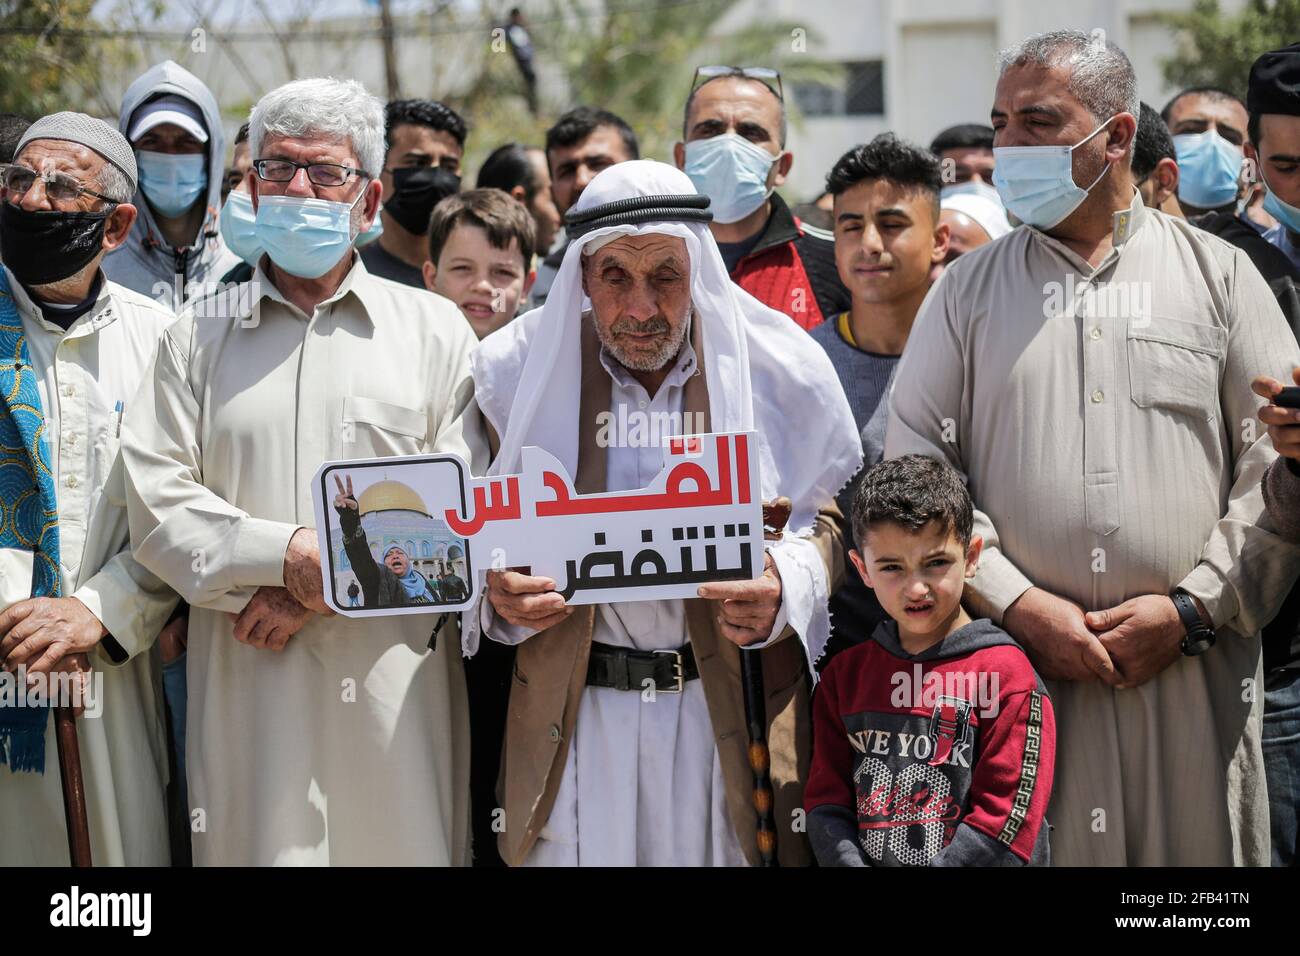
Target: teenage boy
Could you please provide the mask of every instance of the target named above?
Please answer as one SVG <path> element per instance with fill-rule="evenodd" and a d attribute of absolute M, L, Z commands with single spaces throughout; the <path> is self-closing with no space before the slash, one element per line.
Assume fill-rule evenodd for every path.
<path fill-rule="evenodd" d="M 889 615 L 868 640 L 839 654 L 825 669 L 813 703 L 814 749 L 805 796 L 809 837 L 821 866 L 923 866 L 1048 865 L 1048 829 L 1044 817 L 1051 793 L 1056 733 L 1051 703 L 1028 658 L 1012 638 L 986 619 L 973 621 L 961 605 L 964 581 L 976 572 L 983 541 L 973 533 L 973 505 L 963 482 L 953 468 L 932 458 L 910 455 L 876 464 L 859 485 L 852 512 L 853 566 Z"/>
<path fill-rule="evenodd" d="M 434 208 L 429 225 L 429 258 L 423 265 L 425 287 L 454 301 L 480 339 L 511 321 L 537 278 L 532 266 L 536 227 L 526 208 L 507 193 L 496 189 L 475 189 L 448 197 Z"/>
<path fill-rule="evenodd" d="M 826 179 L 833 203 L 835 258 L 839 276 L 851 295 L 851 307 L 810 331 L 827 352 L 844 388 L 861 434 L 864 456 L 863 471 L 882 459 L 890 386 L 915 316 L 930 287 L 932 268 L 946 259 L 951 228 L 940 220 L 941 167 L 933 153 L 886 133 L 843 154 Z M 831 598 L 832 637 L 821 661 L 826 662 L 842 647 L 867 638 L 885 615 L 877 599 L 853 574 Z M 861 472 L 842 491 L 838 500 L 841 512 L 847 516 Z"/>

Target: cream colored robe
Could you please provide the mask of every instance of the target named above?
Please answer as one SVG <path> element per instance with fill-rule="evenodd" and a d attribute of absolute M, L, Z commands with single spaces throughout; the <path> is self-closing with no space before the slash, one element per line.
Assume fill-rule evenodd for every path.
<path fill-rule="evenodd" d="M 210 298 L 189 307 L 159 345 L 152 386 L 128 415 L 124 445 L 132 533 L 138 559 L 174 586 L 192 605 L 188 652 L 188 780 L 195 864 L 464 864 L 468 845 L 468 740 L 466 696 L 455 623 L 442 628 L 434 653 L 427 648 L 437 615 L 398 616 L 360 621 L 313 617 L 279 654 L 241 644 L 232 637 L 233 617 L 260 586 L 283 586 L 283 553 L 296 528 L 314 526 L 310 480 L 323 460 L 452 451 L 473 460 L 460 415 L 473 396 L 467 360 L 475 335 L 453 304 L 439 296 L 372 277 L 358 258 L 335 295 L 307 316 L 286 301 L 259 268 L 252 279 L 254 308 L 225 308 Z"/>
<path fill-rule="evenodd" d="M 1260 630 L 1278 609 L 1300 567 L 1300 549 L 1281 541 L 1262 519 L 1261 477 L 1276 454 L 1255 417 L 1261 401 L 1249 390 L 1252 377 L 1265 372 L 1287 382 L 1300 351 L 1262 277 L 1241 251 L 1181 220 L 1145 209 L 1135 195 L 1117 245 L 1096 269 L 1047 234 L 1027 226 L 958 260 L 931 290 L 918 316 L 895 378 L 885 456 L 917 452 L 945 458 L 967 475 L 985 548 L 972 588 L 996 618 L 1032 584 L 1098 611 L 1143 594 L 1165 594 L 1180 585 L 1203 601 L 1218 628 L 1218 644 L 1200 658 L 1182 658 L 1142 687 L 1120 691 L 1095 682 L 1049 684 L 1057 716 L 1056 784 L 1050 812 L 1053 863 L 1067 865 L 1267 865 L 1269 833 L 1261 748 L 1262 690 Z"/>
<path fill-rule="evenodd" d="M 94 865 L 167 865 L 170 861 L 165 800 L 168 767 L 162 697 L 152 647 L 177 599 L 175 593 L 131 557 L 120 460 L 117 402 L 130 409 L 165 328 L 176 318 L 167 308 L 106 280 L 92 309 L 65 330 L 45 319 L 10 273 L 7 278 L 23 323 L 31 361 L 40 374 L 38 383 L 58 500 L 62 594 L 80 599 L 103 623 L 130 658 L 117 665 L 99 648 L 91 657 L 102 710 L 92 705 L 77 725 Z M 68 866 L 69 856 L 58 758 L 52 719 L 47 724 L 45 773 L 14 773 L 0 766 L 0 864 Z M 30 560 L 25 573 L 5 574 L 1 607 L 30 596 Z"/>

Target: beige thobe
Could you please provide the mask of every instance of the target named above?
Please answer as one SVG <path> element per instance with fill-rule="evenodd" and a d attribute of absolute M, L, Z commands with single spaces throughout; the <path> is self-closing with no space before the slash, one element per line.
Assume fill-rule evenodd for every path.
<path fill-rule="evenodd" d="M 151 648 L 177 600 L 175 593 L 131 558 L 121 469 L 118 402 L 130 408 L 164 330 L 175 318 L 167 308 L 106 280 L 93 307 L 66 330 L 46 320 L 10 272 L 7 276 L 22 322 L 31 361 L 36 369 L 52 471 L 58 498 L 62 594 L 78 598 L 101 620 L 128 657 L 115 665 L 100 646 L 91 657 L 100 698 L 77 723 L 94 865 L 167 865 L 170 859 L 164 794 L 169 772 L 162 699 Z M 0 865 L 69 865 L 61 780 L 52 720 L 47 723 L 45 774 L 15 773 L 0 766 Z M 26 576 L 5 574 L 4 606 L 30 595 L 30 560 Z"/>
<path fill-rule="evenodd" d="M 1118 243 L 1096 269 L 1046 233 L 1027 227 L 961 258 L 934 286 L 922 307 L 897 372 L 885 456 L 917 452 L 945 458 L 967 476 L 985 549 L 972 588 L 998 618 L 1023 591 L 1034 585 L 1095 611 L 1181 586 L 1204 602 L 1218 629 L 1218 644 L 1201 657 L 1183 658 L 1137 689 L 1115 690 L 1098 682 L 1052 683 L 1058 731 L 1055 793 L 1050 811 L 1053 863 L 1111 865 L 1268 864 L 1269 834 L 1261 748 L 1262 688 L 1260 630 L 1276 612 L 1300 566 L 1300 552 L 1262 525 L 1261 477 L 1276 454 L 1255 417 L 1260 401 L 1250 390 L 1251 378 L 1263 372 L 1287 381 L 1300 351 L 1262 277 L 1240 250 L 1178 219 L 1145 209 L 1136 195 L 1124 221 L 1116 220 Z"/>
<path fill-rule="evenodd" d="M 127 415 L 124 443 L 128 501 L 136 556 L 189 600 L 187 765 L 195 864 L 460 864 L 468 861 L 468 713 L 456 624 L 448 623 L 428 650 L 436 615 L 395 616 L 368 620 L 313 617 L 278 654 L 234 640 L 233 619 L 260 586 L 282 586 L 285 548 L 297 527 L 314 527 L 311 480 L 322 461 L 449 451 L 470 459 L 482 432 L 460 416 L 473 397 L 467 357 L 476 337 L 455 306 L 439 296 L 372 277 L 356 258 L 335 294 L 307 316 L 281 296 L 259 267 L 252 279 L 251 305 L 200 299 L 187 308 L 159 345 L 152 387 Z"/>

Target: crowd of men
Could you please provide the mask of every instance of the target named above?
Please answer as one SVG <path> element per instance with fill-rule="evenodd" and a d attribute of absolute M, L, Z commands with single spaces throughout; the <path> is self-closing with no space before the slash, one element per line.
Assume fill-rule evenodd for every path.
<path fill-rule="evenodd" d="M 765 67 L 700 67 L 669 163 L 641 159 L 636 131 L 614 113 L 581 105 L 557 118 L 541 144 L 498 144 L 463 190 L 467 121 L 440 101 L 379 101 L 354 80 L 296 79 L 259 98 L 228 155 L 219 106 L 205 83 L 171 60 L 150 68 L 127 89 L 116 125 L 75 112 L 0 118 L 0 474 L 0 666 L 28 681 L 71 672 L 97 688 L 102 711 L 76 718 L 95 864 L 750 865 L 763 861 L 741 679 L 743 654 L 762 661 L 777 854 L 782 864 L 871 860 L 871 823 L 837 856 L 807 831 L 831 786 L 808 790 L 818 675 L 896 620 L 851 522 L 879 461 L 920 454 L 956 470 L 973 502 L 964 608 L 1025 651 L 1054 715 L 1055 774 L 1048 754 L 1038 797 L 1015 798 L 1034 778 L 1007 768 L 1006 826 L 964 818 L 1013 852 L 996 859 L 976 837 L 946 862 L 1044 862 L 1048 832 L 1052 865 L 1296 865 L 1300 833 L 1300 406 L 1282 388 L 1300 384 L 1300 43 L 1258 55 L 1240 97 L 1220 88 L 1183 89 L 1159 112 L 1142 102 L 1126 54 L 1081 32 L 1030 36 L 1001 55 L 989 119 L 940 131 L 927 148 L 886 133 L 847 151 L 827 173 L 825 193 L 793 208 L 778 192 L 793 166 L 780 73 Z M 523 446 L 543 446 L 567 467 L 579 492 L 644 488 L 663 463 L 659 445 L 597 443 L 597 413 L 700 414 L 712 430 L 757 432 L 765 498 L 789 497 L 792 513 L 756 580 L 703 585 L 697 599 L 568 606 L 552 581 L 516 568 L 488 572 L 478 604 L 434 632 L 423 614 L 357 619 L 331 613 L 323 598 L 310 482 L 321 461 L 456 452 L 479 474 L 517 471 Z M 66 864 L 65 810 L 50 710 L 0 700 L 0 864 Z M 902 816 L 899 862 L 945 862 L 930 838 L 919 817 Z M 335 505 L 346 519 L 358 503 L 342 485 Z"/>

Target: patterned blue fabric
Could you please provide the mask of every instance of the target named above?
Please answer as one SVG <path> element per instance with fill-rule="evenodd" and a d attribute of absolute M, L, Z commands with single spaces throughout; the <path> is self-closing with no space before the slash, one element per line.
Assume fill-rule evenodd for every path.
<path fill-rule="evenodd" d="M 0 547 L 34 551 L 32 597 L 61 595 L 57 499 L 43 434 L 45 426 L 35 370 L 31 363 L 25 336 L 6 273 L 0 269 Z M 45 730 L 49 716 L 48 706 L 8 706 L 0 699 L 0 764 L 8 764 L 12 771 L 45 772 Z"/>

